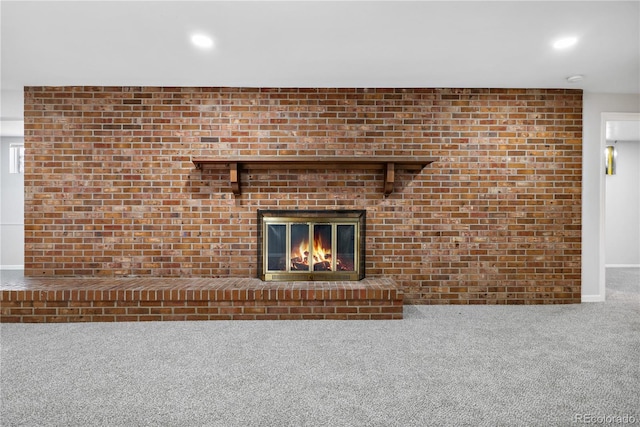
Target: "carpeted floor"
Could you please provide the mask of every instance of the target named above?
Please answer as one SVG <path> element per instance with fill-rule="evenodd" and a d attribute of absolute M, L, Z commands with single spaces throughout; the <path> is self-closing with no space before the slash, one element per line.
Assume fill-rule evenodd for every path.
<path fill-rule="evenodd" d="M 272 321 L 123 323 L 115 324 L 5 324 L 1 326 L 1 426 L 567 426 L 602 417 L 640 421 L 640 275 L 631 269 L 608 273 L 607 302 L 557 306 L 406 306 L 403 321 Z"/>

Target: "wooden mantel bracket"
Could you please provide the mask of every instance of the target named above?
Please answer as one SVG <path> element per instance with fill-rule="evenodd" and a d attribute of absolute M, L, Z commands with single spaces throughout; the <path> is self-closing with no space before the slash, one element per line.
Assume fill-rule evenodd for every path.
<path fill-rule="evenodd" d="M 191 158 L 194 165 L 200 170 L 206 167 L 223 167 L 229 169 L 230 186 L 234 195 L 240 195 L 240 170 L 257 169 L 281 170 L 286 169 L 336 169 L 359 170 L 384 170 L 384 194 L 389 196 L 393 191 L 395 180 L 396 170 L 420 170 L 437 159 L 433 157 L 411 156 L 386 156 L 364 157 L 314 156 L 239 156 L 235 157 L 207 157 Z"/>
<path fill-rule="evenodd" d="M 240 195 L 240 176 L 237 162 L 233 162 L 229 163 L 230 183 L 231 188 L 234 195 Z"/>
<path fill-rule="evenodd" d="M 384 171 L 385 171 L 384 176 L 384 193 L 386 197 L 393 192 L 394 185 L 395 181 L 395 163 L 391 162 L 387 162 Z"/>

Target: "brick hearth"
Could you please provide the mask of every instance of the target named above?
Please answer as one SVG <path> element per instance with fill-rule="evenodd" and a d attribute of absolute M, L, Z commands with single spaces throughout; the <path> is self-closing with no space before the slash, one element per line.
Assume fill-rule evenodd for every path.
<path fill-rule="evenodd" d="M 11 323 L 94 322 L 197 320 L 252 320 L 327 319 L 346 320 L 403 319 L 403 293 L 390 278 L 366 279 L 355 282 L 291 282 L 267 283 L 251 278 L 68 278 L 24 278 L 14 283 L 2 284 L 0 296 L 0 322 Z"/>

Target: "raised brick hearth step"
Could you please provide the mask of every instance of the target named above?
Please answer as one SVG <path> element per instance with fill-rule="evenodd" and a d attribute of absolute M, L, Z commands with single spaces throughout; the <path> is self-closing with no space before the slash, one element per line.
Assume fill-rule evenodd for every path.
<path fill-rule="evenodd" d="M 5 323 L 32 322 L 102 322 L 127 321 L 214 320 L 342 319 L 346 320 L 385 319 L 403 319 L 403 293 L 391 278 L 368 278 L 361 281 L 309 282 L 266 282 L 252 278 L 24 278 L 18 283 L 2 284 L 0 296 L 0 321 Z"/>

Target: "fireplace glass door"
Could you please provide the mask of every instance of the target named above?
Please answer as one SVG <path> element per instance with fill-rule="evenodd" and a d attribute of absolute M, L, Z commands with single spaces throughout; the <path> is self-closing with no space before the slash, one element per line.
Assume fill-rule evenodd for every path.
<path fill-rule="evenodd" d="M 259 256 L 260 277 L 264 280 L 359 280 L 364 277 L 363 234 L 364 226 L 364 211 L 259 211 L 259 221 L 261 229 L 259 236 L 261 250 Z"/>

